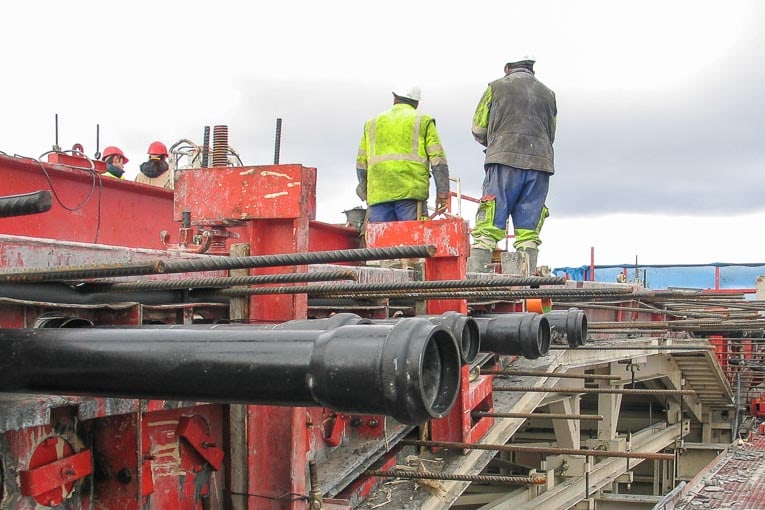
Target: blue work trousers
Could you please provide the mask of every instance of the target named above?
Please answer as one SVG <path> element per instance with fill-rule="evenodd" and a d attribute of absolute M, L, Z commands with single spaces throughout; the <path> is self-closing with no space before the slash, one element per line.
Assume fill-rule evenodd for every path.
<path fill-rule="evenodd" d="M 380 222 L 417 220 L 417 204 L 423 202 L 416 200 L 398 200 L 394 201 L 381 203 L 369 206 L 369 216 L 368 221 L 373 223 Z"/>
<path fill-rule="evenodd" d="M 485 178 L 483 184 L 483 196 L 494 195 L 496 199 L 496 207 L 493 225 L 501 230 L 506 228 L 508 218 L 512 217 L 513 229 L 537 230 L 548 191 L 550 173 L 517 168 L 499 164 L 488 164 L 486 168 Z"/>

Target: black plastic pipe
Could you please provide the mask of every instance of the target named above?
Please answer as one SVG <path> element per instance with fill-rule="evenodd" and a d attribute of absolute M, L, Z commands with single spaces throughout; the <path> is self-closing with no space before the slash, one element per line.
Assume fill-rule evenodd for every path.
<path fill-rule="evenodd" d="M 457 312 L 451 311 L 438 315 L 420 316 L 429 320 L 434 324 L 446 327 L 453 335 L 460 350 L 460 354 L 463 364 L 471 364 L 476 358 L 480 349 L 480 334 L 478 326 L 473 318 Z M 385 319 L 383 320 L 375 320 L 374 323 L 393 323 L 402 319 Z"/>
<path fill-rule="evenodd" d="M 22 194 L 6 196 L 0 196 L 0 218 L 34 214 L 45 212 L 50 210 L 52 206 L 52 196 L 50 191 L 44 190 Z"/>
<path fill-rule="evenodd" d="M 285 330 L 249 328 L 191 329 L 105 328 L 57 329 L 0 329 L 0 392 L 34 393 L 297 406 L 321 406 L 348 413 L 388 415 L 405 424 L 416 424 L 445 416 L 454 404 L 460 383 L 460 355 L 452 334 L 445 328 L 422 318 L 408 318 L 391 325 L 346 325 L 326 330 Z"/>
<path fill-rule="evenodd" d="M 376 324 L 370 319 L 365 318 L 353 313 L 338 313 L 326 318 L 294 320 L 275 324 L 254 324 L 238 322 L 227 322 L 212 324 L 151 324 L 139 326 L 143 329 L 177 329 L 182 330 L 186 329 L 205 330 L 211 331 L 220 329 L 233 328 L 260 330 L 277 330 L 282 331 L 286 330 L 299 331 L 324 331 L 346 325 L 353 325 Z M 120 328 L 125 326 L 98 326 L 99 328 L 108 329 Z"/>
<path fill-rule="evenodd" d="M 224 298 L 213 299 L 208 296 L 198 297 L 194 294 L 179 290 L 134 292 L 104 292 L 82 293 L 66 284 L 57 282 L 50 283 L 0 283 L 0 296 L 13 299 L 50 303 L 73 304 L 102 304 L 136 302 L 146 305 L 156 305 L 186 303 L 228 303 L 228 299 Z"/>
<path fill-rule="evenodd" d="M 474 317 L 479 327 L 481 342 L 481 351 L 486 352 L 492 352 L 503 355 L 521 355 L 529 359 L 536 359 L 547 354 L 550 347 L 550 325 L 546 318 L 541 315 L 532 313 L 509 313 L 511 314 L 493 315 L 489 317 Z"/>
<path fill-rule="evenodd" d="M 570 308 L 565 311 L 554 311 L 543 314 L 547 319 L 550 324 L 551 333 L 551 337 L 554 343 L 559 344 L 565 344 L 567 340 L 569 346 L 573 348 L 585 345 L 588 331 L 587 328 L 587 319 L 584 311 L 577 308 Z"/>

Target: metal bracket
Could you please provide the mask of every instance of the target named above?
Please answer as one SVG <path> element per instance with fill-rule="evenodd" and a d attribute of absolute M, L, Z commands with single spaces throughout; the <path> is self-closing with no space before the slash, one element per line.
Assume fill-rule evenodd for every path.
<path fill-rule="evenodd" d="M 30 465 L 41 463 L 30 469 L 19 472 L 20 487 L 22 496 L 33 497 L 37 503 L 46 506 L 58 506 L 72 490 L 74 482 L 91 474 L 93 469 L 91 452 L 87 449 L 61 458 L 56 458 L 67 449 L 71 452 L 71 447 L 61 437 L 48 437 L 36 449 Z M 63 447 L 61 443 L 65 443 L 67 448 Z M 57 459 L 48 462 L 50 458 Z"/>
<path fill-rule="evenodd" d="M 176 431 L 176 435 L 180 438 L 184 438 L 195 451 L 206 461 L 211 465 L 214 470 L 219 470 L 224 457 L 224 451 L 216 446 L 213 439 L 206 429 L 204 420 L 198 416 L 180 417 Z"/>

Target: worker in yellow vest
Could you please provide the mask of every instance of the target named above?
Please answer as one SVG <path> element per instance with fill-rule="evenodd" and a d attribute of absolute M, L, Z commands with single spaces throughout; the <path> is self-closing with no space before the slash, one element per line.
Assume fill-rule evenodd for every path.
<path fill-rule="evenodd" d="M 427 216 L 427 201 L 429 193 L 431 171 L 435 180 L 436 194 L 436 213 L 444 212 L 448 208 L 449 192 L 449 171 L 445 153 L 436 128 L 435 118 L 416 112 L 422 93 L 418 86 L 404 87 L 393 90 L 393 107 L 366 121 L 358 152 L 356 166 L 358 182 L 357 195 L 368 203 L 368 222 L 379 222 L 414 220 Z"/>
<path fill-rule="evenodd" d="M 114 146 L 109 146 L 105 148 L 101 159 L 107 164 L 107 171 L 101 174 L 104 176 L 120 179 L 124 179 L 124 166 L 129 160 L 125 156 L 122 150 Z"/>

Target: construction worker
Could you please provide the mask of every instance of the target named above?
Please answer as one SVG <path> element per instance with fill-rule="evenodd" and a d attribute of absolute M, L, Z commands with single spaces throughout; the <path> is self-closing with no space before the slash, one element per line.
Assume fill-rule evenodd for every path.
<path fill-rule="evenodd" d="M 114 146 L 109 146 L 105 148 L 101 159 L 107 164 L 107 171 L 101 174 L 104 176 L 113 177 L 119 179 L 124 179 L 124 166 L 129 160 L 125 156 L 122 150 Z"/>
<path fill-rule="evenodd" d="M 440 213 L 447 209 L 449 196 L 449 171 L 445 153 L 436 128 L 435 118 L 416 112 L 421 96 L 420 89 L 417 85 L 393 90 L 393 107 L 366 121 L 358 152 L 356 166 L 358 182 L 357 195 L 368 203 L 368 221 L 377 222 L 415 220 L 427 215 L 427 200 L 429 193 L 431 170 L 434 177 L 437 192 L 435 212 Z"/>
<path fill-rule="evenodd" d="M 555 94 L 534 76 L 535 57 L 526 54 L 510 59 L 504 67 L 505 76 L 490 83 L 484 92 L 474 114 L 472 128 L 473 137 L 485 148 L 485 175 L 481 200 L 472 232 L 473 240 L 468 267 L 468 272 L 482 272 L 491 261 L 493 252 L 499 240 L 506 238 L 506 224 L 511 216 L 515 234 L 514 249 L 527 252 L 531 273 L 535 272 L 538 255 L 538 247 L 541 243 L 539 232 L 549 212 L 545 205 L 550 177 L 554 172 L 553 142 L 555 138 L 557 110 Z"/>
<path fill-rule="evenodd" d="M 169 165 L 167 161 L 168 153 L 166 146 L 162 142 L 156 141 L 150 144 L 147 152 L 149 159 L 140 165 L 140 173 L 136 176 L 135 181 L 137 182 L 165 188 L 165 189 L 174 190 L 174 177 L 173 172 L 169 170 Z"/>

